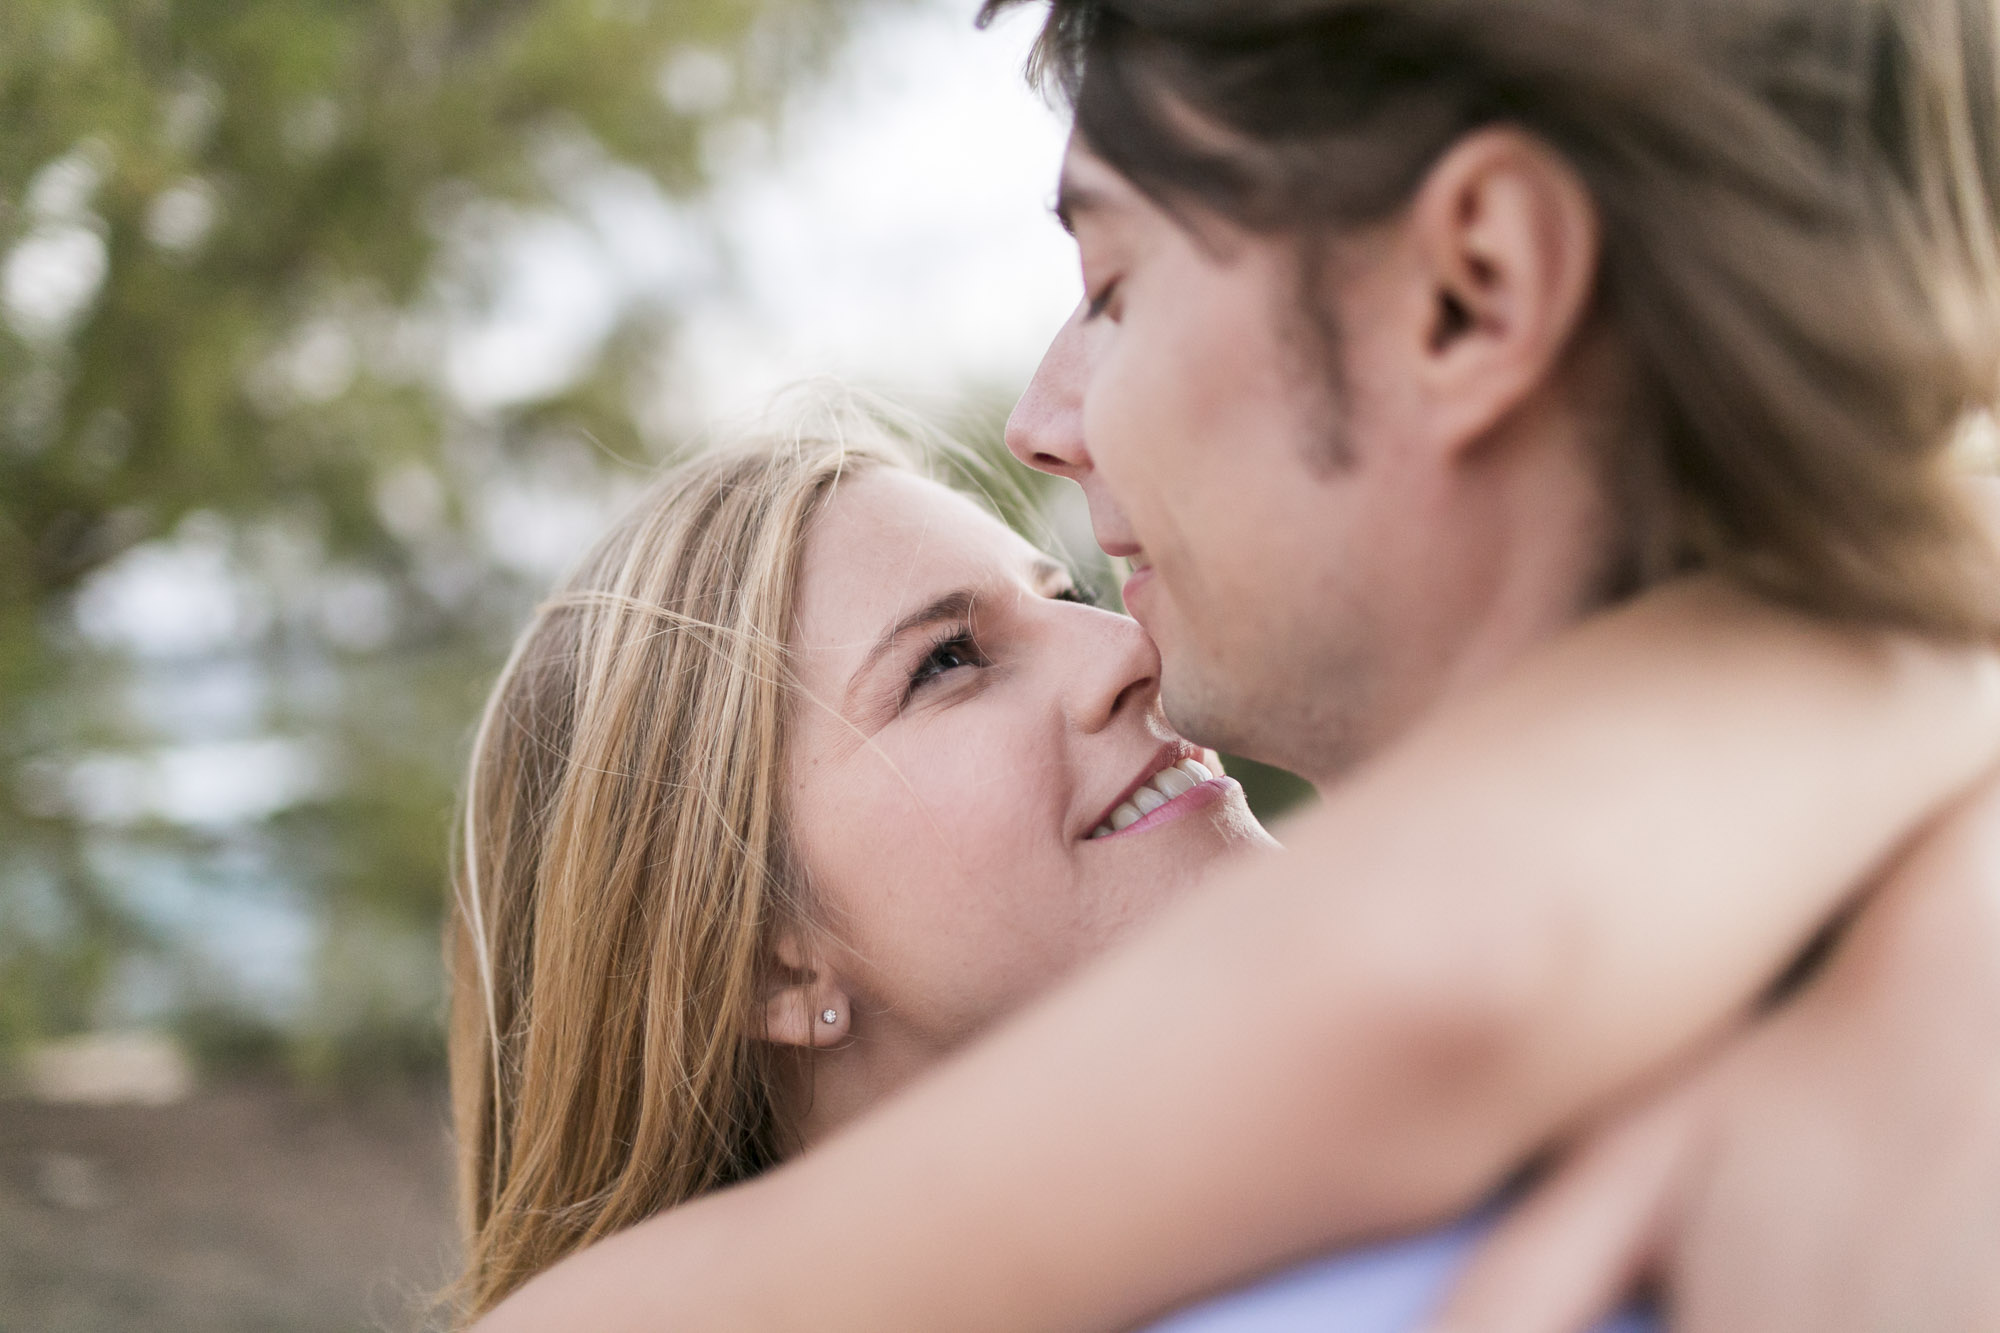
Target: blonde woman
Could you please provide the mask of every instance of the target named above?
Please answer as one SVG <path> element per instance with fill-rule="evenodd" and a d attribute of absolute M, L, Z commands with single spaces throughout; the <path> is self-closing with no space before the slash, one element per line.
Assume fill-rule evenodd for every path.
<path fill-rule="evenodd" d="M 647 1219 L 759 1176 L 828 1139 L 1150 917 L 1224 861 L 1271 846 L 1233 784 L 1164 724 L 1154 648 L 1134 622 L 1086 604 L 1060 567 L 968 500 L 914 473 L 890 447 L 850 430 L 728 451 L 672 470 L 536 615 L 494 691 L 471 760 L 456 888 L 452 1065 L 468 1243 L 462 1310 L 499 1328 L 680 1327 L 675 1298 L 702 1294 L 647 1268 Z M 1662 985 L 1634 1049 L 1680 1048 L 1709 1022 L 1717 970 L 1742 1004 L 1919 812 L 1964 784 L 1988 758 L 1991 703 L 1959 656 L 1851 642 L 1694 584 L 1658 593 L 1575 638 L 1435 729 L 1383 777 L 1329 803 L 1324 827 L 1368 828 L 1370 846 L 1427 848 L 1340 890 L 1354 904 L 1450 870 L 1426 835 L 1500 764 L 1509 777 L 1501 805 L 1527 858 L 1571 846 L 1583 826 L 1618 844 L 1616 899 L 1638 905 L 1670 895 L 1710 925 L 1685 995 Z M 1391 1060 L 1504 1060 L 1423 1025 L 1464 991 L 1455 958 L 1426 960 L 1422 938 L 1357 931 L 1338 967 L 1359 999 L 1393 975 L 1401 1001 L 1328 1016 L 1329 1077 L 1367 1082 Z M 1437 1212 L 1437 1164 L 1391 1156 L 1359 1132 L 1326 1142 L 1328 1156 L 1353 1163 L 1349 1237 L 1403 1230 Z M 1548 722 L 1555 704 L 1621 719 L 1622 741 L 1646 744 L 1653 777 L 1638 794 L 1595 781 L 1590 737 Z M 1137 1043 L 1232 1021 L 1193 973 L 1115 1039 Z M 1456 1250 L 1419 1245 L 1415 1274 L 1346 1327 L 1388 1329 L 1423 1309 Z M 1230 918 L 1297 910 L 1298 891 L 1283 884 L 1202 902 L 1165 926 L 1227 936 Z M 759 1264 L 759 1243 L 710 1211 L 704 1262 L 736 1272 Z M 696 1315 L 746 1329 L 781 1318 L 740 1306 Z M 967 1154 L 1004 1133 L 975 1119 L 950 1128 Z M 620 1232 L 567 1266 L 567 1283 L 519 1290 L 539 1273 Z M 1585 1108 L 1551 1100 L 1539 1112 L 1553 1135 Z M 798 1233 L 837 1235 L 851 1218 L 796 1217 Z M 1399 1096 L 1421 1095 L 1405 1080 L 1379 1096 L 1386 1140 Z M 1671 977 L 1685 935 L 1660 938 L 1661 976 Z M 1638 831 L 1665 822 L 1710 836 L 1661 840 Z M 1503 894 L 1515 882 L 1487 866 L 1459 866 Z M 1272 959 L 1271 986 L 1293 987 L 1298 970 Z M 1130 1151 L 1148 1152 L 1149 1124 L 1135 1116 Z"/>

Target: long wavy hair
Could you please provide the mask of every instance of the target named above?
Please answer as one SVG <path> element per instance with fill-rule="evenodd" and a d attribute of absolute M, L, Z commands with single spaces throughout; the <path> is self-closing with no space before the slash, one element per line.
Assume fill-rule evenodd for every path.
<path fill-rule="evenodd" d="M 756 1174 L 790 1150 L 775 1093 L 782 1054 L 760 1037 L 775 932 L 812 923 L 802 880 L 788 860 L 783 781 L 788 713 L 787 656 L 801 548 L 810 523 L 842 480 L 869 469 L 908 466 L 891 436 L 836 428 L 727 449 L 671 468 L 535 614 L 494 687 L 474 742 L 457 840 L 448 950 L 452 973 L 450 1059 L 467 1261 L 452 1304 L 466 1321 L 478 1317 L 538 1272 L 592 1241 L 692 1197 Z"/>

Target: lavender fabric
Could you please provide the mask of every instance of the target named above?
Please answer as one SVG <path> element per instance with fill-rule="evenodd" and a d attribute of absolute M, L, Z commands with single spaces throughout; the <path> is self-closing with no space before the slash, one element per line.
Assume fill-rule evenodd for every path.
<path fill-rule="evenodd" d="M 1489 1210 L 1473 1220 L 1413 1238 L 1359 1249 L 1309 1263 L 1252 1286 L 1182 1311 L 1147 1331 L 1154 1333 L 1416 1333 L 1445 1297 L 1450 1280 L 1469 1259 L 1478 1240 L 1495 1218 Z M 1660 1321 L 1648 1314 L 1632 1310 L 1598 1326 L 1596 1333 L 1659 1333 Z"/>

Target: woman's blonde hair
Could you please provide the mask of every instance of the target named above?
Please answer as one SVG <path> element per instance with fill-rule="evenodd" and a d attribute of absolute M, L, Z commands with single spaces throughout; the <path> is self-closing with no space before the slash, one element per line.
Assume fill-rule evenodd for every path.
<path fill-rule="evenodd" d="M 468 1257 L 456 1302 L 467 1319 L 483 1313 L 533 1275 L 588 1243 L 693 1196 L 758 1173 L 787 1151 L 774 1091 L 779 1051 L 759 1038 L 775 932 L 808 921 L 801 880 L 789 867 L 782 790 L 788 706 L 786 651 L 805 532 L 842 477 L 906 461 L 889 434 L 839 428 L 720 451 L 673 468 L 586 558 L 577 574 L 537 611 L 492 692 L 473 747 L 454 872 L 450 1062 Z"/>

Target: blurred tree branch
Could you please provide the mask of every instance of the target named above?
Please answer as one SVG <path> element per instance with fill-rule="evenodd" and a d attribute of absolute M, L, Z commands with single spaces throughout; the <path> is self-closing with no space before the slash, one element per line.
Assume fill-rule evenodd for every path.
<path fill-rule="evenodd" d="M 457 744 L 520 583 L 480 529 L 481 488 L 513 463 L 658 453 L 634 423 L 633 405 L 665 351 L 672 310 L 629 309 L 571 382 L 497 409 L 460 402 L 445 373 L 451 321 L 473 315 L 505 276 L 466 252 L 466 231 L 481 217 L 558 214 L 575 207 L 573 169 L 634 171 L 670 200 L 697 200 L 711 175 L 714 130 L 771 113 L 790 84 L 820 66 L 861 6 L 801 0 L 12 0 L 0 9 L 0 758 L 0 1044 L 90 1022 L 115 958 L 147 939 L 107 886 L 103 845 L 132 842 L 195 864 L 199 855 L 156 819 L 105 828 L 71 799 L 62 765 L 79 752 L 176 740 L 173 722 L 138 718 L 126 699 L 146 665 L 106 666 L 112 650 L 78 630 L 77 599 L 104 570 L 198 521 L 224 534 L 237 578 L 268 583 L 269 614 L 227 649 L 276 684 L 252 727 L 336 736 L 335 785 L 278 816 L 195 839 L 257 848 L 337 913 L 363 911 L 428 930 L 435 921 Z M 307 607 L 327 570 L 342 574 L 386 629 L 342 636 Z M 296 547 L 309 568 L 287 573 L 283 553 Z"/>

